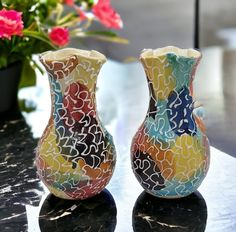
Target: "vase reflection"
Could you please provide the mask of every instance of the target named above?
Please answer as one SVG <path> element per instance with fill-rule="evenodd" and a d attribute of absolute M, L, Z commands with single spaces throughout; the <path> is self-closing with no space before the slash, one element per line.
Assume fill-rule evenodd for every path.
<path fill-rule="evenodd" d="M 144 190 L 140 195 L 136 201 L 133 211 L 132 221 L 134 232 L 153 232 L 157 231 L 159 232 L 163 231 L 167 232 L 185 232 L 194 231 L 201 232 L 205 231 L 206 224 L 207 218 L 207 206 L 205 201 L 201 194 L 197 191 L 194 193 L 184 198 L 180 199 L 165 199 L 157 198 L 148 194 Z"/>
<path fill-rule="evenodd" d="M 79 201 L 71 200 L 66 200 L 58 198 L 51 194 L 48 195 L 43 204 L 40 212 L 39 221 L 39 225 L 42 232 L 54 231 L 55 232 L 64 231 L 62 232 L 71 231 L 76 231 L 80 232 L 89 231 L 93 232 L 97 231 L 112 232 L 115 230 L 116 224 L 116 219 L 117 211 L 115 202 L 112 196 L 109 191 L 105 189 L 98 195 L 94 197 L 84 200 Z"/>

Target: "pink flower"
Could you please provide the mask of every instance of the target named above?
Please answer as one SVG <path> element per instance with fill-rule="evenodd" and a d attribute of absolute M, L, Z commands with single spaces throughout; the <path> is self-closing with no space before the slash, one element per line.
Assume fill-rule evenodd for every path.
<path fill-rule="evenodd" d="M 69 6 L 73 6 L 74 4 L 74 0 L 64 0 L 64 3 L 68 5 Z"/>
<path fill-rule="evenodd" d="M 6 38 L 10 40 L 11 38 L 11 36 L 15 35 L 22 36 L 23 34 L 22 32 L 24 27 L 21 15 L 22 15 L 22 12 L 18 12 L 14 10 L 9 10 L 4 9 L 0 10 L 0 38 Z"/>
<path fill-rule="evenodd" d="M 112 8 L 110 4 L 110 0 L 98 0 L 98 2 L 93 6 L 92 10 L 94 14 L 102 24 L 104 24 L 106 27 L 111 28 L 120 29 L 123 25 L 122 21 L 119 14 Z"/>
<path fill-rule="evenodd" d="M 69 33 L 68 29 L 60 27 L 54 27 L 49 34 L 49 37 L 52 43 L 60 47 L 67 45 L 69 42 Z"/>
<path fill-rule="evenodd" d="M 85 12 L 78 6 L 74 3 L 74 0 L 64 0 L 64 3 L 69 6 L 74 7 L 74 8 L 77 12 L 79 14 L 80 18 L 81 21 L 86 19 L 87 17 Z"/>

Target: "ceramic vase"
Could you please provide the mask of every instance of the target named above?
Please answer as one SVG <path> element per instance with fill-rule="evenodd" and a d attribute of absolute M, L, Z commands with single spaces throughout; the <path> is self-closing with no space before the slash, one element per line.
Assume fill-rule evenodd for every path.
<path fill-rule="evenodd" d="M 148 49 L 143 51 L 140 58 L 146 74 L 150 93 L 150 98 L 148 111 L 145 119 L 132 140 L 131 151 L 131 158 L 133 171 L 139 182 L 146 192 L 158 197 L 167 198 L 178 198 L 186 196 L 194 192 L 199 186 L 207 174 L 210 156 L 208 139 L 205 133 L 205 128 L 202 119 L 194 113 L 192 90 L 192 83 L 196 69 L 201 58 L 201 53 L 193 49 L 183 49 L 169 46 L 154 50 Z"/>
<path fill-rule="evenodd" d="M 105 56 L 98 52 L 67 48 L 56 51 L 51 51 L 44 53 L 40 56 L 40 60 L 47 71 L 50 85 L 52 106 L 50 119 L 46 128 L 39 142 L 36 157 L 36 164 L 39 177 L 51 192 L 56 196 L 65 199 L 83 199 L 91 197 L 101 192 L 109 182 L 114 170 L 116 159 L 116 153 L 112 137 L 102 125 L 97 114 L 96 107 L 96 100 L 95 96 L 97 77 L 102 65 L 106 61 Z"/>

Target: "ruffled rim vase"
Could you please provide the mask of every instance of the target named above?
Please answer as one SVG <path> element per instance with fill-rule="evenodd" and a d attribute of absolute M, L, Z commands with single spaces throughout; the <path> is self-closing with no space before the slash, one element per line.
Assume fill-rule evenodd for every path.
<path fill-rule="evenodd" d="M 52 108 L 49 122 L 39 142 L 36 158 L 36 163 L 39 177 L 53 194 L 58 197 L 66 199 L 83 199 L 91 197 L 101 192 L 109 182 L 114 170 L 116 159 L 115 149 L 112 137 L 103 126 L 98 116 L 96 109 L 96 96 L 95 98 L 97 77 L 102 66 L 106 59 L 104 55 L 96 51 L 88 51 L 70 48 L 66 48 L 58 51 L 51 51 L 44 53 L 40 56 L 40 60 L 47 71 L 50 85 Z"/>
<path fill-rule="evenodd" d="M 166 47 L 153 50 L 148 48 L 142 52 L 140 59 L 143 65 L 147 78 L 150 95 L 149 107 L 146 117 L 134 137 L 132 142 L 131 153 L 132 168 L 137 179 L 146 192 L 158 197 L 169 198 L 180 198 L 191 194 L 198 188 L 208 172 L 210 158 L 209 143 L 205 131 L 203 120 L 194 112 L 192 84 L 194 78 L 195 72 L 201 58 L 201 53 L 193 49 L 182 49 L 171 46 Z"/>

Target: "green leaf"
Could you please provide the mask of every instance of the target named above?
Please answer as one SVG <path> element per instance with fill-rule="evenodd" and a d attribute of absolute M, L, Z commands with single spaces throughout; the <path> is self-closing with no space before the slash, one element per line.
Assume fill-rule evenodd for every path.
<path fill-rule="evenodd" d="M 46 3 L 49 7 L 50 6 L 55 7 L 57 5 L 58 1 L 59 0 L 47 0 Z"/>
<path fill-rule="evenodd" d="M 7 48 L 8 48 L 0 39 L 0 49 L 1 47 L 0 52 L 0 69 L 5 68 L 7 67 L 8 61 L 8 55 Z"/>
<path fill-rule="evenodd" d="M 41 33 L 36 31 L 23 30 L 23 34 L 29 37 L 32 37 L 42 41 L 46 43 L 52 47 L 52 48 L 56 49 L 57 47 L 53 45 L 49 39 Z"/>
<path fill-rule="evenodd" d="M 68 14 L 62 18 L 61 17 L 59 21 L 58 19 L 58 25 L 61 25 L 73 19 L 73 17 L 74 19 L 76 15 L 74 14 L 76 13 L 70 13 Z"/>
<path fill-rule="evenodd" d="M 90 37 L 106 41 L 118 43 L 124 44 L 128 44 L 130 42 L 126 39 L 118 36 L 113 32 L 109 31 L 89 31 L 87 32 L 80 32 L 76 34 L 77 36 L 84 37 Z"/>
<path fill-rule="evenodd" d="M 23 65 L 21 76 L 21 80 L 19 85 L 19 89 L 20 88 L 26 87 L 33 86 L 36 84 L 36 75 L 35 71 L 30 64 L 30 61 L 26 59 L 25 58 Z"/>
<path fill-rule="evenodd" d="M 84 33 L 88 34 L 97 35 L 102 35 L 112 37 L 116 37 L 117 36 L 115 32 L 111 31 L 88 31 Z"/>
<path fill-rule="evenodd" d="M 0 69 L 8 67 L 7 66 L 7 57 L 1 56 L 0 57 Z"/>

